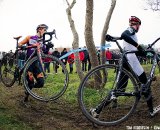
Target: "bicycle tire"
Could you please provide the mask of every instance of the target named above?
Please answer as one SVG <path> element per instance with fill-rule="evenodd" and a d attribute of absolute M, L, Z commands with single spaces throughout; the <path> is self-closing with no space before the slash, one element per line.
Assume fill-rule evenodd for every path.
<path fill-rule="evenodd" d="M 96 125 L 109 126 L 116 125 L 128 119 L 128 118 L 134 111 L 136 107 L 139 100 L 138 96 L 137 95 L 133 96 L 123 96 L 123 93 L 122 95 L 117 97 L 116 102 L 117 100 L 117 107 L 113 106 L 115 100 L 108 100 L 109 95 L 111 91 L 114 87 L 115 80 L 117 75 L 118 66 L 114 65 L 108 65 L 104 64 L 96 67 L 88 72 L 82 81 L 79 86 L 78 93 L 78 102 L 84 116 L 93 123 L 98 124 Z M 129 78 L 128 82 L 129 81 L 124 93 L 128 93 L 131 94 L 138 91 L 138 87 L 136 81 L 132 75 L 126 69 L 122 69 L 122 72 L 126 74 Z M 98 119 L 91 116 L 90 111 L 91 108 L 96 108 L 104 98 L 107 105 L 103 107 Z M 102 73 L 104 73 L 104 70 L 107 70 L 107 76 L 103 77 Z"/>
<path fill-rule="evenodd" d="M 15 82 L 15 76 L 14 78 L 15 68 L 15 60 L 14 55 L 12 55 L 8 53 L 2 58 L 2 60 L 0 66 L 0 78 L 3 84 L 7 87 L 12 87 Z"/>
<path fill-rule="evenodd" d="M 25 89 L 32 97 L 38 100 L 47 102 L 48 101 L 52 101 L 57 99 L 63 95 L 66 90 L 68 86 L 69 78 L 68 72 L 64 64 L 57 58 L 53 56 L 49 55 L 42 55 L 43 63 L 44 66 L 44 59 L 46 58 L 50 58 L 50 63 L 56 64 L 58 63 L 61 68 L 59 68 L 64 70 L 63 72 L 59 70 L 59 72 L 57 74 L 52 72 L 48 73 L 46 73 L 47 77 L 43 79 L 45 79 L 45 81 L 44 86 L 41 88 L 33 88 L 31 90 L 28 84 L 27 78 L 27 72 L 29 67 L 36 61 L 37 61 L 37 57 L 32 58 L 26 65 L 26 66 L 23 73 L 23 81 Z"/>

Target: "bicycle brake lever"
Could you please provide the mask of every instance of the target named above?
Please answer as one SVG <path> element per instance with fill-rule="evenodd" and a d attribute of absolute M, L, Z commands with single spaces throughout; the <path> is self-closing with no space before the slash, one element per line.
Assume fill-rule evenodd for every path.
<path fill-rule="evenodd" d="M 55 38 L 58 39 L 56 35 L 56 30 L 54 29 L 53 31 L 55 35 Z"/>

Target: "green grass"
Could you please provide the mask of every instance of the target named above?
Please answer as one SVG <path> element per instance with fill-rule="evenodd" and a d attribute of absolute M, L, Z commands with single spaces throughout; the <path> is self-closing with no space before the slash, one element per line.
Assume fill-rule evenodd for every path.
<path fill-rule="evenodd" d="M 35 128 L 26 122 L 22 121 L 16 116 L 15 115 L 17 107 L 15 104 L 9 105 L 8 100 L 11 97 L 9 96 L 14 96 L 9 93 L 11 92 L 3 88 L 1 82 L 0 84 L 0 92 L 1 96 L 0 107 L 0 130 L 30 130 Z M 78 101 L 77 100 L 77 95 L 78 89 L 80 82 L 80 81 L 78 78 L 77 73 L 75 73 L 75 67 L 74 65 L 74 70 L 73 74 L 69 74 L 69 85 L 66 91 L 62 97 L 60 97 L 60 101 L 61 100 L 68 103 L 74 105 L 71 107 L 76 106 L 77 106 Z M 93 98 L 91 97 L 90 98 L 89 102 L 94 104 L 94 102 L 97 102 L 91 99 L 96 99 L 95 98 L 96 92 L 93 88 L 92 90 L 93 91 L 87 90 L 91 92 L 88 93 L 90 97 L 91 96 L 93 96 Z M 58 86 L 61 84 L 56 82 L 60 82 L 60 77 L 58 76 L 53 80 L 57 83 L 54 85 Z M 143 65 L 143 66 L 147 72 L 150 70 L 150 65 Z M 156 74 L 159 74 L 158 69 L 156 69 Z M 8 103 L 7 106 L 6 106 L 4 102 L 6 102 Z M 49 79 L 48 83 L 50 82 L 52 83 L 50 79 Z M 52 86 L 52 84 L 49 84 L 49 86 Z M 12 108 L 9 106 L 15 106 Z M 52 68 L 51 71 L 53 71 Z M 58 70 L 61 71 L 61 69 Z M 15 95 L 17 95 L 16 92 Z M 17 93 L 19 93 L 18 91 Z"/>
<path fill-rule="evenodd" d="M 0 129 L 5 130 L 32 130 L 32 128 L 23 122 L 22 123 L 19 119 L 18 121 L 13 115 L 12 117 L 12 113 L 8 112 L 10 111 L 5 109 L 6 108 L 0 108 Z"/>

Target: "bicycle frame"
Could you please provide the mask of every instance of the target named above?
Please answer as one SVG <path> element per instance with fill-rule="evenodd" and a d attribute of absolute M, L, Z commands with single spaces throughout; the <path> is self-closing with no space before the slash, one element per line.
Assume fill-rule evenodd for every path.
<path fill-rule="evenodd" d="M 16 57 L 16 65 L 19 70 L 20 75 L 21 75 L 26 65 L 29 61 L 31 59 L 35 56 L 39 57 L 38 58 L 39 63 L 40 61 L 40 67 L 42 68 L 44 76 L 46 75 L 44 71 L 44 69 L 42 65 L 43 64 L 42 60 L 42 56 L 43 52 L 42 53 L 41 49 L 40 45 L 41 47 L 40 43 L 36 42 L 38 43 L 35 43 L 35 44 L 31 46 L 27 46 L 26 49 L 33 48 L 35 48 L 34 52 L 31 54 L 22 67 L 23 68 L 18 68 L 18 59 L 17 61 L 18 57 L 18 54 Z M 20 50 L 22 49 L 19 49 L 15 51 L 18 51 L 16 53 Z"/>
<path fill-rule="evenodd" d="M 18 48 L 18 38 L 17 41 L 15 54 L 16 58 L 16 72 L 17 70 L 20 75 L 17 75 L 19 76 L 15 78 L 17 78 L 22 75 L 24 68 L 25 68 L 27 63 L 35 56 L 39 57 L 38 58 L 38 60 L 40 64 L 40 66 L 42 70 L 44 77 L 46 77 L 46 74 L 44 70 L 42 58 L 42 56 L 45 54 L 42 52 L 42 48 L 40 43 L 38 42 L 30 46 L 27 46 L 24 50 L 26 50 L 30 48 L 35 48 L 35 50 L 33 52 L 26 61 L 22 67 L 23 68 L 19 68 L 18 65 L 18 51 L 22 50 L 21 48 Z M 44 33 L 43 37 L 42 41 L 43 39 L 43 43 L 41 44 L 46 45 L 45 42 L 51 41 L 52 39 L 52 35 L 55 34 L 55 38 L 56 38 L 56 34 L 54 29 L 52 32 L 48 32 Z M 51 37 L 47 40 L 45 40 L 45 35 L 49 35 Z"/>
<path fill-rule="evenodd" d="M 154 57 L 153 58 L 153 62 L 148 78 L 147 76 L 147 81 L 146 85 L 149 86 L 151 85 L 153 77 L 154 77 L 155 70 L 156 68 L 158 55 L 157 54 L 152 48 L 152 47 L 156 42 L 160 40 L 160 38 L 158 38 L 158 39 L 154 41 L 151 45 L 148 45 L 148 47 L 146 51 L 147 52 L 148 52 L 152 53 Z M 114 40 L 119 48 L 122 54 L 119 66 L 119 69 L 116 81 L 117 82 L 119 81 L 120 75 L 122 71 L 124 60 L 127 59 L 127 54 L 135 53 L 139 51 L 124 51 L 121 47 L 117 40 L 119 40 L 119 38 L 116 38 L 116 40 Z M 141 83 L 139 80 L 138 76 L 133 70 L 131 66 L 128 62 L 126 62 L 129 68 L 131 73 L 135 78 L 139 86 Z"/>

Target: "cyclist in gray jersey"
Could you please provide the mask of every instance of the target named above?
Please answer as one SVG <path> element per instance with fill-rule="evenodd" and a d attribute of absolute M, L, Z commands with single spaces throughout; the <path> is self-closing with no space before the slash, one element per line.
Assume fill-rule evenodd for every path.
<path fill-rule="evenodd" d="M 151 90 L 146 89 L 146 88 L 145 84 L 147 83 L 147 79 L 146 74 L 139 61 L 137 57 L 137 55 L 142 56 L 146 56 L 146 52 L 145 51 L 138 43 L 137 37 L 136 34 L 138 31 L 141 24 L 141 20 L 135 16 L 131 16 L 131 17 L 129 20 L 129 26 L 123 33 L 122 32 L 121 39 L 125 40 L 123 42 L 123 49 L 126 50 L 131 51 L 138 50 L 136 54 L 133 53 L 127 54 L 127 56 L 124 62 L 123 63 L 123 67 L 129 71 L 130 71 L 130 69 L 127 63 L 128 62 L 132 68 L 133 71 L 137 74 L 139 79 L 142 84 L 142 93 L 147 100 L 147 104 L 149 109 L 149 113 L 152 118 L 156 113 L 157 112 L 156 109 L 153 109 L 153 103 L 152 99 Z M 127 87 L 128 81 L 128 76 L 126 75 L 122 72 L 120 76 L 120 78 L 118 84 L 118 89 L 123 92 L 124 92 L 126 87 Z M 102 107 L 98 108 L 92 109 L 91 108 L 90 113 L 94 118 L 98 118 L 101 111 L 102 111 Z M 118 101 L 116 99 L 114 102 L 114 106 L 117 106 Z M 108 37 L 106 34 L 106 39 L 107 41 Z"/>
<path fill-rule="evenodd" d="M 152 99 L 151 90 L 146 90 L 146 86 L 144 85 L 143 84 L 145 84 L 147 83 L 147 79 L 146 74 L 139 61 L 137 57 L 137 55 L 142 56 L 146 56 L 146 53 L 144 49 L 138 44 L 138 40 L 136 34 L 139 30 L 141 24 L 141 20 L 135 16 L 131 16 L 131 18 L 129 20 L 129 27 L 122 33 L 121 37 L 124 41 L 123 42 L 123 46 L 124 50 L 132 51 L 136 50 L 134 51 L 138 50 L 138 53 L 133 53 L 127 54 L 127 58 L 125 62 L 124 60 L 123 66 L 128 70 L 129 70 L 129 68 L 126 62 L 127 61 L 131 66 L 133 70 L 138 76 L 141 83 L 142 83 L 142 89 L 142 93 L 147 100 L 147 104 L 149 109 L 149 112 L 151 117 L 155 115 L 153 107 L 153 103 Z M 123 73 L 122 73 L 120 77 L 123 80 L 120 80 L 119 84 L 119 88 L 122 88 L 120 89 L 125 90 L 126 85 L 127 87 L 127 82 L 128 78 L 126 75 L 125 77 Z"/>

